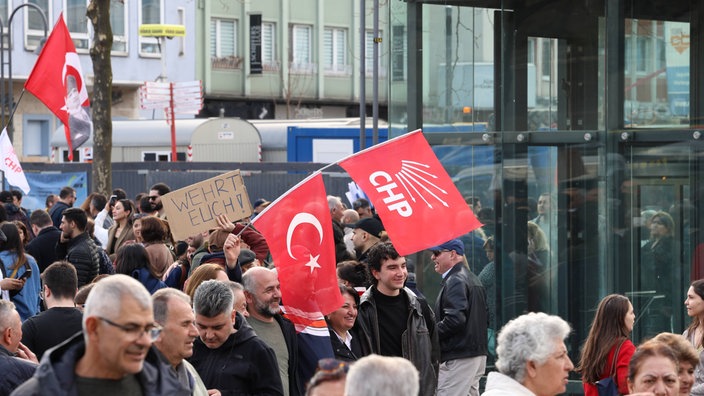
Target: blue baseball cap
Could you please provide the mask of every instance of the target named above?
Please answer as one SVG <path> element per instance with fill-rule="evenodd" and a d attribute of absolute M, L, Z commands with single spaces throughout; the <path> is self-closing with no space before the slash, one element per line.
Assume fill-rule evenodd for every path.
<path fill-rule="evenodd" d="M 458 239 L 453 239 L 440 245 L 432 247 L 427 250 L 434 250 L 438 251 L 445 250 L 451 251 L 453 250 L 460 255 L 464 255 L 464 246 L 463 242 Z"/>

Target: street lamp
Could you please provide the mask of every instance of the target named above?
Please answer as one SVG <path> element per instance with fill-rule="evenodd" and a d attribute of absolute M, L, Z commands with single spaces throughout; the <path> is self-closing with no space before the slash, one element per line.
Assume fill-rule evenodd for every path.
<path fill-rule="evenodd" d="M 34 8 L 41 16 L 44 27 L 44 42 L 47 38 L 48 26 L 46 16 L 40 7 L 31 3 L 24 3 L 14 8 L 8 21 L 8 31 L 7 35 L 9 48 L 8 53 L 8 62 L 6 63 L 4 59 L 5 49 L 5 43 L 3 35 L 4 25 L 0 17 L 0 103 L 2 122 L 5 123 L 5 107 L 8 106 L 9 114 L 9 118 L 7 122 L 7 129 L 10 140 L 13 140 L 13 126 L 12 119 L 15 109 L 13 93 L 12 60 L 12 22 L 15 15 L 20 8 L 27 7 Z M 5 89 L 6 85 L 5 74 L 5 65 L 8 64 L 8 80 L 9 78 L 8 90 L 9 98 L 7 98 Z M 43 45 L 40 43 L 39 48 Z"/>

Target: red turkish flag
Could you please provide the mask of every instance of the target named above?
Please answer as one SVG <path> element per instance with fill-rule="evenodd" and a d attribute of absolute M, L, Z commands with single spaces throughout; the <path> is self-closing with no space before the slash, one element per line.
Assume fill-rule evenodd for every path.
<path fill-rule="evenodd" d="M 393 244 L 399 254 L 406 255 L 438 245 L 476 229 L 481 225 L 437 158 L 420 130 L 417 130 L 372 147 L 340 161 L 339 165 L 344 168 L 368 196 L 376 209 Z"/>
<path fill-rule="evenodd" d="M 288 314 L 292 312 L 300 316 L 306 316 L 314 320 L 339 308 L 344 303 L 338 287 L 332 221 L 321 174 L 316 173 L 293 188 L 270 205 L 253 220 L 253 224 L 265 237 L 276 266 L 281 285 L 282 301 Z"/>
<path fill-rule="evenodd" d="M 69 152 L 69 159 L 73 159 L 73 150 L 79 147 L 89 139 L 92 131 L 92 121 L 88 111 L 90 106 L 89 99 L 82 72 L 80 60 L 63 18 L 62 13 L 46 42 L 32 71 L 25 85 L 25 89 L 33 94 L 49 108 L 61 121 L 64 125 Z"/>

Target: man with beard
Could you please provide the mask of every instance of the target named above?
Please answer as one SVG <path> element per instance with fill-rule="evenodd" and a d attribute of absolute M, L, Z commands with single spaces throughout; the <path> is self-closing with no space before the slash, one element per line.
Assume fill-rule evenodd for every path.
<path fill-rule="evenodd" d="M 83 319 L 83 331 L 48 352 L 33 377 L 14 391 L 13 395 L 163 395 L 190 395 L 188 391 L 181 388 L 176 378 L 166 371 L 155 352 L 150 350 L 152 342 L 160 333 L 160 328 L 154 322 L 150 295 L 138 281 L 126 275 L 113 275 L 96 283 L 86 301 Z"/>
<path fill-rule="evenodd" d="M 174 288 L 165 288 L 159 290 L 152 296 L 154 319 L 162 328 L 161 335 L 153 342 L 158 354 L 169 366 L 172 372 L 178 379 L 182 386 L 195 396 L 207 396 L 208 392 L 203 382 L 194 367 L 184 359 L 192 357 L 194 341 L 199 334 L 195 325 L 195 318 L 190 303 L 190 297 L 184 293 Z"/>
<path fill-rule="evenodd" d="M 149 193 L 148 197 L 152 205 L 152 211 L 158 211 L 158 217 L 164 219 L 165 219 L 165 213 L 161 199 L 162 196 L 168 194 L 171 190 L 169 186 L 163 183 L 157 183 L 152 186 Z"/>
<path fill-rule="evenodd" d="M 78 277 L 78 288 L 90 282 L 98 275 L 102 258 L 100 252 L 100 248 L 88 234 L 85 230 L 87 223 L 87 215 L 81 208 L 68 208 L 63 213 L 60 228 L 62 232 L 59 242 L 56 247 L 56 251 L 58 260 L 66 260 L 75 266 Z"/>
<path fill-rule="evenodd" d="M 193 355 L 189 360 L 197 370 L 206 386 L 212 390 L 217 389 L 222 395 L 283 395 L 281 380 L 277 372 L 276 357 L 273 350 L 262 341 L 255 333 L 240 314 L 233 307 L 233 295 L 228 285 L 221 281 L 209 280 L 200 284 L 196 290 L 194 298 L 195 319 L 198 332 L 200 337 L 194 342 Z"/>
<path fill-rule="evenodd" d="M 283 386 L 285 396 L 298 396 L 303 394 L 303 388 L 298 376 L 298 343 L 295 329 L 292 323 L 283 317 L 280 312 L 281 291 L 277 273 L 264 267 L 254 267 L 244 273 L 242 279 L 245 292 L 247 307 L 249 314 L 248 322 L 262 340 L 274 350 L 278 362 L 279 372 Z"/>

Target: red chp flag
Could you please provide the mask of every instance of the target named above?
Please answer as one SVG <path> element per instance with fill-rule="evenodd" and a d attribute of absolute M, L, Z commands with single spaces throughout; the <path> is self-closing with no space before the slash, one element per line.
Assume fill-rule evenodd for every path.
<path fill-rule="evenodd" d="M 321 173 L 317 173 L 293 188 L 269 206 L 253 220 L 253 224 L 265 237 L 276 266 L 281 286 L 282 300 L 287 314 L 293 314 L 314 321 L 340 307 L 344 303 L 338 286 L 332 223 Z"/>
<path fill-rule="evenodd" d="M 417 130 L 365 150 L 340 161 L 339 165 L 344 168 L 368 196 L 376 209 L 393 244 L 399 254 L 406 255 L 438 245 L 476 229 L 481 225 L 437 158 L 420 130 Z"/>
<path fill-rule="evenodd" d="M 25 89 L 32 93 L 50 109 L 61 121 L 64 125 L 69 152 L 69 159 L 73 158 L 73 150 L 79 147 L 89 139 L 92 131 L 92 121 L 88 111 L 90 105 L 79 58 L 61 13 L 25 85 Z"/>

